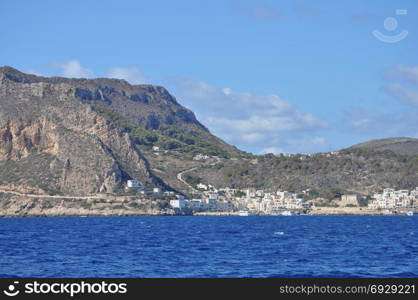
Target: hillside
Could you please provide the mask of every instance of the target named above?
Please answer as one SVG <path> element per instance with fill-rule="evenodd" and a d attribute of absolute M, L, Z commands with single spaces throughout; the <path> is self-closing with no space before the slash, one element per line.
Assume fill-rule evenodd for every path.
<path fill-rule="evenodd" d="M 154 173 L 142 151 L 146 152 L 154 146 L 158 146 L 165 150 L 192 156 L 198 153 L 228 157 L 241 154 L 238 150 L 230 146 L 214 136 L 201 124 L 197 120 L 191 111 L 183 107 L 162 87 L 147 85 L 130 85 L 125 80 L 109 79 L 72 79 L 55 77 L 49 78 L 26 74 L 9 67 L 1 67 L 0 72 L 0 185 L 13 187 L 21 190 L 80 195 L 102 192 L 115 192 L 122 189 L 127 179 L 136 179 L 148 186 L 158 186 L 167 189 L 172 188 Z"/>
<path fill-rule="evenodd" d="M 276 190 L 280 189 L 298 192 L 307 189 L 315 190 L 315 194 L 328 198 L 332 198 L 346 192 L 354 192 L 366 195 L 380 191 L 385 187 L 405 188 L 412 189 L 418 185 L 418 156 L 398 154 L 388 150 L 382 151 L 359 147 L 346 149 L 337 152 L 306 155 L 297 154 L 288 156 L 282 155 L 273 155 L 255 156 L 251 159 L 228 161 L 216 166 L 210 166 L 193 171 L 189 175 L 192 182 L 202 181 L 217 186 L 227 186 L 239 188 L 250 187 Z"/>
<path fill-rule="evenodd" d="M 0 72 L 0 187 L 29 194 L 70 195 L 93 195 L 99 193 L 122 193 L 127 179 L 137 179 L 149 189 L 159 187 L 165 190 L 174 190 L 187 194 L 193 189 L 189 186 L 201 182 L 220 187 L 283 189 L 297 192 L 307 189 L 314 190 L 317 195 L 329 197 L 346 192 L 355 192 L 367 194 L 379 191 L 384 187 L 413 188 L 418 185 L 418 139 L 398 138 L 370 141 L 337 152 L 308 155 L 252 155 L 241 151 L 229 145 L 213 135 L 197 120 L 192 112 L 182 106 L 163 87 L 148 85 L 131 85 L 123 80 L 103 78 L 95 79 L 74 79 L 55 77 L 49 78 L 26 74 L 9 67 L 1 67 Z M 198 154 L 206 154 L 209 158 L 199 161 L 192 158 Z"/>
<path fill-rule="evenodd" d="M 379 151 L 388 150 L 398 154 L 413 155 L 418 155 L 418 139 L 398 137 L 399 138 L 391 138 L 375 140 L 369 141 L 352 146 L 352 148 L 365 148 Z"/>

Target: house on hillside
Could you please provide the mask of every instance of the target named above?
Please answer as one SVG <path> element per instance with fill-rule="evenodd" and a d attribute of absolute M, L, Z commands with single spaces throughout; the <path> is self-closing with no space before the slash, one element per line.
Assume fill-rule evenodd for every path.
<path fill-rule="evenodd" d="M 144 185 L 143 187 L 139 182 L 140 181 L 134 180 L 128 180 L 127 183 L 127 187 L 130 188 L 137 189 L 141 190 L 144 189 Z"/>

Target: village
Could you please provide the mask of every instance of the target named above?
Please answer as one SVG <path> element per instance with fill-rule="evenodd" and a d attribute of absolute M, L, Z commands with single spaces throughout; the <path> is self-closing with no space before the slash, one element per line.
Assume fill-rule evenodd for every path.
<path fill-rule="evenodd" d="M 241 189 L 235 189 L 227 187 L 218 189 L 211 185 L 200 183 L 196 185 L 197 193 L 193 193 L 189 199 L 182 195 L 169 191 L 162 192 L 159 188 L 154 188 L 153 193 L 154 197 L 162 199 L 169 199 L 170 207 L 179 213 L 200 214 L 220 214 L 237 213 L 241 215 L 282 215 L 307 214 L 313 210 L 326 212 L 327 208 L 331 208 L 335 211 L 354 211 L 362 210 L 366 213 L 370 213 L 376 211 L 381 211 L 388 214 L 397 213 L 397 210 L 412 213 L 414 209 L 418 207 L 418 186 L 413 190 L 396 190 L 392 188 L 385 188 L 382 193 L 367 196 L 356 194 L 344 194 L 335 199 L 326 199 L 319 197 L 311 197 L 312 192 L 308 189 L 298 193 L 281 190 L 272 191 L 251 188 Z M 128 182 L 128 187 L 135 188 L 141 188 L 137 181 L 132 180 Z"/>

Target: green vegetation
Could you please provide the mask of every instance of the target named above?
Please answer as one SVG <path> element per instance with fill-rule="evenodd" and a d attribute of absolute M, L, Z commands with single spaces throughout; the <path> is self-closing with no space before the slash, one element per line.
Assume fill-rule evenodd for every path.
<path fill-rule="evenodd" d="M 234 178 L 243 176 L 248 175 L 249 171 L 248 171 L 251 166 L 248 162 L 244 161 L 243 161 L 230 166 L 225 166 L 222 170 L 227 181 L 227 182 Z"/>
<path fill-rule="evenodd" d="M 50 195 L 58 195 L 62 194 L 59 190 L 57 182 L 59 181 L 60 173 L 54 173 L 54 170 L 50 169 L 51 156 L 47 154 L 39 154 L 37 155 L 32 155 L 29 157 L 25 157 L 18 161 L 10 160 L 6 160 L 0 161 L 0 183 L 3 184 L 11 184 L 9 183 L 26 185 L 39 188 L 41 189 Z"/>
<path fill-rule="evenodd" d="M 247 159 L 229 160 L 207 169 L 201 168 L 191 172 L 195 176 L 202 177 L 202 182 L 211 184 L 215 186 L 229 186 L 235 188 L 242 188 L 253 187 L 259 189 L 278 189 L 299 192 L 307 189 L 311 190 L 302 196 L 306 201 L 317 198 L 334 199 L 339 199 L 341 195 L 349 193 L 370 194 L 380 191 L 383 187 L 388 186 L 398 189 L 414 189 L 418 180 L 418 156 L 397 154 L 389 150 L 377 151 L 372 149 L 352 148 L 332 153 L 322 153 L 310 155 L 264 155 L 255 157 L 251 160 Z M 359 202 L 359 206 L 368 206 L 368 201 Z"/>
<path fill-rule="evenodd" d="M 79 205 L 83 208 L 86 209 L 90 209 L 92 206 L 92 204 L 87 202 L 83 202 Z"/>
<path fill-rule="evenodd" d="M 203 140 L 197 136 L 186 133 L 173 125 L 162 125 L 157 129 L 148 129 L 144 127 L 133 124 L 114 112 L 100 107 L 95 107 L 95 111 L 110 121 L 117 127 L 126 132 L 128 132 L 137 146 L 144 146 L 149 147 L 156 146 L 166 150 L 174 150 L 183 153 L 189 153 L 196 154 L 200 153 L 213 156 L 229 157 L 229 154 L 224 150 L 207 141 Z"/>
<path fill-rule="evenodd" d="M 359 201 L 358 202 L 360 207 L 367 207 L 370 201 L 371 201 L 371 197 L 369 194 L 368 196 L 364 198 L 365 197 L 360 197 Z"/>
<path fill-rule="evenodd" d="M 315 203 L 315 206 L 320 207 L 338 207 L 338 205 L 334 203 L 330 202 L 325 202 L 321 203 Z"/>
<path fill-rule="evenodd" d="M 125 209 L 127 208 L 123 205 L 116 205 L 111 207 L 113 208 L 111 209 Z"/>
<path fill-rule="evenodd" d="M 30 210 L 31 209 L 33 208 L 37 205 L 38 201 L 40 200 L 36 198 L 32 200 L 32 201 L 26 208 Z"/>
<path fill-rule="evenodd" d="M 308 191 L 304 194 L 303 193 L 301 198 L 303 198 L 305 200 L 311 200 L 316 198 L 321 197 L 321 193 L 318 191 L 314 189 L 312 189 Z"/>
<path fill-rule="evenodd" d="M 243 197 L 247 194 L 243 192 L 238 190 L 238 192 L 237 190 L 234 194 L 235 197 Z"/>
<path fill-rule="evenodd" d="M 183 179 L 188 183 L 193 186 L 196 186 L 198 184 L 202 181 L 202 178 L 197 176 L 194 176 L 188 173 L 187 173 L 183 175 Z"/>
<path fill-rule="evenodd" d="M 333 199 L 340 199 L 342 195 L 346 194 L 346 191 L 340 188 L 336 187 L 331 187 L 331 188 L 327 190 L 323 193 L 324 197 L 324 198 L 332 200 Z"/>

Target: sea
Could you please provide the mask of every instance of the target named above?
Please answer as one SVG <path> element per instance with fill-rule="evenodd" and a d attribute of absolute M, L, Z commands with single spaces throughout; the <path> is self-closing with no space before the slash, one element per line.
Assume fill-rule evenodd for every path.
<path fill-rule="evenodd" d="M 397 216 L 188 216 L 163 216 L 159 217 L 83 217 L 19 218 L 0 218 L 0 277 L 210 277 L 403 277 L 418 277 L 418 217 Z"/>

